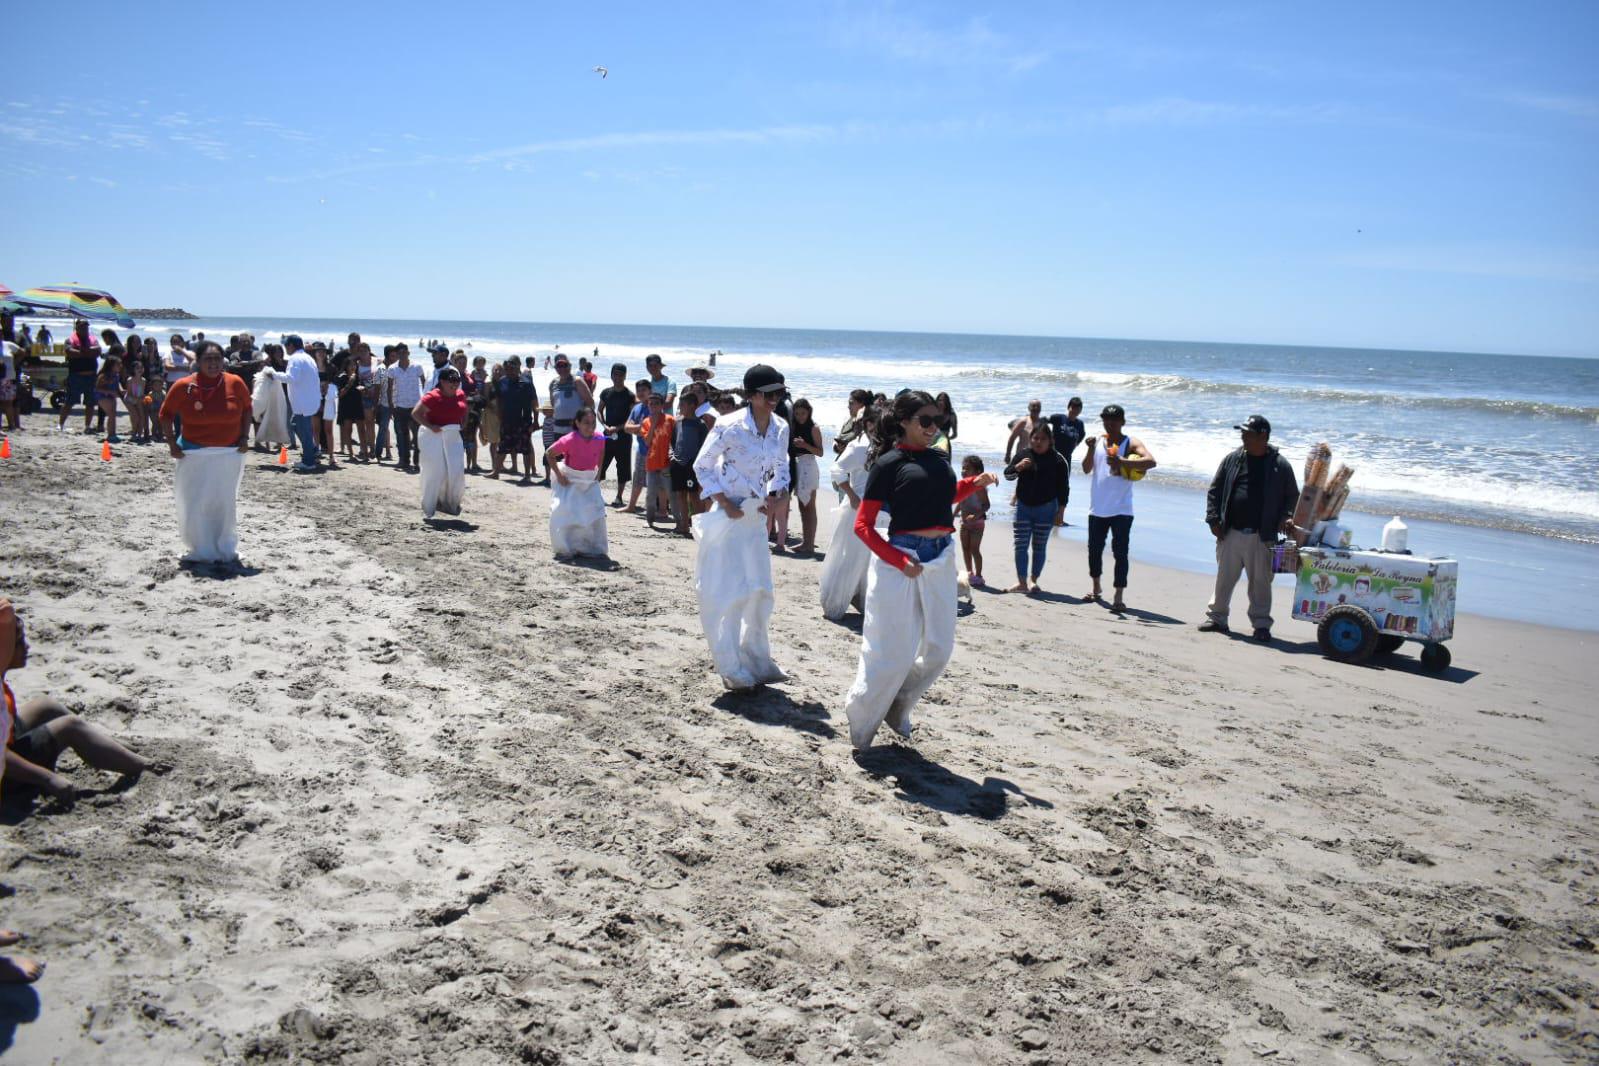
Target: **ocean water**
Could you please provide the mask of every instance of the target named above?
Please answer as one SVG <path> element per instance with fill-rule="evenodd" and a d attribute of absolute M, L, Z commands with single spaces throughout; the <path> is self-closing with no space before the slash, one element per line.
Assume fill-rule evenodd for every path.
<path fill-rule="evenodd" d="M 1184 342 L 712 327 L 218 316 L 190 323 L 140 323 L 146 332 L 203 330 L 217 340 L 247 329 L 262 343 L 290 332 L 338 343 L 353 329 L 374 345 L 433 337 L 486 356 L 541 355 L 558 346 L 575 357 L 599 351 L 597 368 L 603 380 L 612 361 L 627 363 L 630 378 L 642 377 L 645 354 L 660 353 L 674 379 L 717 349 L 719 379 L 738 381 L 745 366 L 766 361 L 784 372 L 795 394 L 811 398 L 823 429 L 837 428 L 852 387 L 892 392 L 907 385 L 950 394 L 960 418 L 956 454 L 980 453 L 995 470 L 1012 420 L 1023 415 L 1030 398 L 1042 399 L 1046 414 L 1064 410 L 1068 397 L 1081 395 L 1091 433 L 1100 407 L 1113 401 L 1127 408 L 1129 432 L 1145 441 L 1160 462 L 1144 484 L 1171 514 L 1193 508 L 1221 458 L 1239 443 L 1232 426 L 1250 413 L 1264 413 L 1274 425 L 1273 441 L 1299 470 L 1309 445 L 1326 441 L 1338 462 L 1355 468 L 1349 509 L 1358 537 L 1370 543 L 1389 514 L 1424 520 L 1427 552 L 1444 555 L 1469 541 L 1485 574 L 1474 595 L 1471 568 L 1463 571 L 1459 602 L 1465 610 L 1586 628 L 1599 567 L 1599 360 Z M 1172 543 L 1165 554 L 1196 569 L 1191 545 Z M 1449 535 L 1461 526 L 1506 533 L 1502 539 Z M 1072 518 L 1085 514 L 1086 482 L 1074 487 Z M 1008 492 L 993 494 L 1003 518 Z"/>
<path fill-rule="evenodd" d="M 291 331 L 334 342 L 355 329 L 374 345 L 433 337 L 487 356 L 546 353 L 555 345 L 577 356 L 599 348 L 602 379 L 612 361 L 628 363 L 630 376 L 642 376 L 644 355 L 659 351 L 674 378 L 718 348 L 722 378 L 736 378 L 753 362 L 770 362 L 784 372 L 797 394 L 811 398 L 823 428 L 834 428 L 845 415 L 844 399 L 854 386 L 892 392 L 907 385 L 950 393 L 960 418 L 956 452 L 1001 456 L 1010 425 L 1036 396 L 1049 412 L 1062 411 L 1069 396 L 1082 396 L 1090 431 L 1103 404 L 1120 402 L 1129 413 L 1128 431 L 1144 440 L 1160 461 L 1149 482 L 1192 487 L 1206 485 L 1221 457 L 1238 444 L 1232 425 L 1256 411 L 1273 421 L 1273 440 L 1299 469 L 1308 446 L 1325 440 L 1338 461 L 1356 468 L 1350 507 L 1373 514 L 1400 514 L 1599 543 L 1599 360 L 1178 342 L 670 326 L 220 317 L 181 325 L 221 339 L 247 329 L 263 342 Z"/>

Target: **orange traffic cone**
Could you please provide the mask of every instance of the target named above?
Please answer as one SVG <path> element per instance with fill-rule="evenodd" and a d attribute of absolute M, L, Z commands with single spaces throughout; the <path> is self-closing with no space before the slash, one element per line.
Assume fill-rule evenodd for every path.
<path fill-rule="evenodd" d="M 113 458 L 111 446 L 109 441 L 104 441 L 102 447 L 100 456 L 103 461 L 110 462 Z"/>
<path fill-rule="evenodd" d="M 286 446 L 280 444 L 280 451 L 277 460 L 277 465 L 282 466 L 287 466 L 289 462 L 288 454 Z"/>
<path fill-rule="evenodd" d="M 11 447 L 9 442 L 9 438 L 0 439 L 0 460 L 11 459 Z"/>

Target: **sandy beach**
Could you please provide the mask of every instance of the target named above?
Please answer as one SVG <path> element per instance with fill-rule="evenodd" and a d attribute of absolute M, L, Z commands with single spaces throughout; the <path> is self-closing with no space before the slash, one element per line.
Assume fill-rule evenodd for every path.
<path fill-rule="evenodd" d="M 1042 600 L 978 592 L 950 668 L 919 712 L 913 744 L 852 759 L 839 706 L 856 664 L 856 627 L 823 621 L 816 600 L 819 560 L 779 558 L 772 643 L 793 681 L 752 696 L 726 696 L 711 670 L 695 611 L 692 544 L 612 515 L 613 572 L 550 561 L 547 490 L 471 478 L 461 522 L 424 527 L 412 477 L 361 465 L 302 478 L 251 455 L 240 505 L 242 569 L 180 570 L 169 461 L 162 448 L 125 446 L 102 464 L 96 438 L 45 434 L 37 417 L 0 467 L 0 587 L 28 622 L 34 660 L 9 680 L 19 697 L 53 694 L 175 769 L 124 791 L 12 812 L 4 832 L 0 924 L 28 932 L 23 949 L 50 967 L 36 987 L 1 991 L 0 1042 L 16 1062 L 666 1063 L 1591 1062 L 1599 1055 L 1599 742 L 1594 635 L 1462 616 L 1448 674 L 1424 673 L 1410 648 L 1381 666 L 1327 662 L 1280 587 L 1276 646 L 1198 634 L 1209 581 L 1137 563 L 1125 618 L 1076 598 L 1086 586 L 1080 546 L 1054 541 Z M 996 524 L 986 540 L 990 581 L 1010 577 L 1009 532 Z M 61 765 L 86 790 L 111 784 L 67 755 Z"/>

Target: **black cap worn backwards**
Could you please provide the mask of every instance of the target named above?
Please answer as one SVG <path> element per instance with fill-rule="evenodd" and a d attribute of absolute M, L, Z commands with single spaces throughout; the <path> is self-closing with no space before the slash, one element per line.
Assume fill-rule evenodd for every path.
<path fill-rule="evenodd" d="M 756 364 L 748 369 L 745 373 L 743 382 L 746 392 L 758 391 L 763 392 L 779 391 L 785 387 L 784 376 L 772 367 L 764 364 Z"/>
<path fill-rule="evenodd" d="M 1114 419 L 1125 420 L 1125 413 L 1121 405 L 1115 404 L 1110 404 L 1103 408 L 1100 415 L 1101 419 Z"/>
<path fill-rule="evenodd" d="M 1271 431 L 1271 424 L 1264 416 L 1257 414 L 1252 414 L 1241 423 L 1234 426 L 1235 430 L 1264 433 L 1269 435 Z"/>

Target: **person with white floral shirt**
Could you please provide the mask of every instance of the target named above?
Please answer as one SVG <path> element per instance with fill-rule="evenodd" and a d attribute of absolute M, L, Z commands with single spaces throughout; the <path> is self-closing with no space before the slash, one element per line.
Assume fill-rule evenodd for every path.
<path fill-rule="evenodd" d="M 744 386 L 749 406 L 717 420 L 693 464 L 703 498 L 717 505 L 693 519 L 692 530 L 698 543 L 696 582 L 701 620 L 717 672 L 729 690 L 740 691 L 787 678 L 770 655 L 768 627 L 774 599 L 765 517 L 768 510 L 786 507 L 789 488 L 788 425 L 775 411 L 787 394 L 783 376 L 769 365 L 754 365 L 745 373 Z"/>

